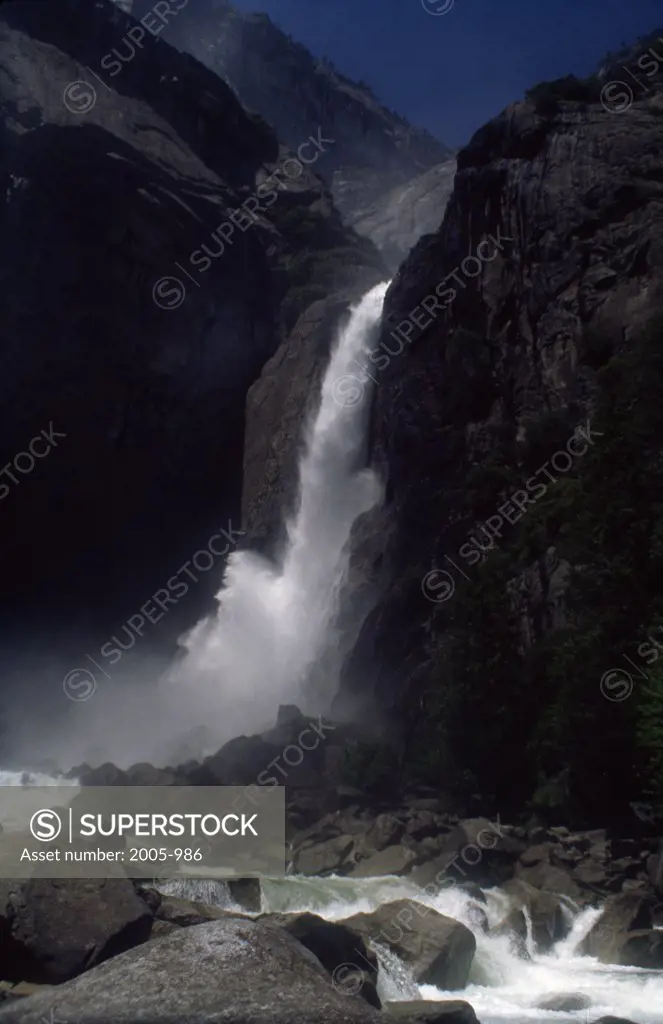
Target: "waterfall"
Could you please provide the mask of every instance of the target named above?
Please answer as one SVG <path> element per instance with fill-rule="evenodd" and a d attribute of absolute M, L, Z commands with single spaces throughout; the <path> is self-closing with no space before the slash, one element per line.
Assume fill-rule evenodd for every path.
<path fill-rule="evenodd" d="M 337 679 L 328 678 L 318 707 L 312 707 L 306 687 L 309 675 L 326 648 L 338 612 L 339 594 L 347 573 L 351 530 L 358 517 L 378 503 L 382 487 L 373 471 L 364 467 L 369 393 L 365 380 L 357 374 L 357 358 L 369 347 L 379 323 L 387 283 L 372 288 L 352 310 L 347 324 L 341 329 L 324 377 L 318 409 L 306 427 L 299 471 L 299 492 L 295 514 L 288 524 L 284 552 L 277 563 L 249 550 L 234 552 L 229 559 L 215 614 L 201 622 L 181 641 L 186 653 L 168 673 L 163 683 L 164 713 L 179 733 L 206 723 L 212 732 L 212 749 L 234 736 L 258 732 L 270 725 L 279 703 L 296 703 L 312 713 L 325 710 L 335 693 Z"/>

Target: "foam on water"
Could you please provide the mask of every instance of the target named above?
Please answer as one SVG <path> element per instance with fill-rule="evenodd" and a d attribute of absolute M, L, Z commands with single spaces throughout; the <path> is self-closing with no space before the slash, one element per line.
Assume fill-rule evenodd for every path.
<path fill-rule="evenodd" d="M 382 904 L 402 899 L 412 899 L 464 924 L 474 932 L 477 948 L 468 986 L 461 992 L 440 991 L 433 986 L 413 986 L 411 972 L 379 942 L 381 977 L 379 989 L 382 999 L 465 999 L 473 1006 L 482 1024 L 565 1024 L 587 1024 L 608 1015 L 626 1018 L 638 1024 L 663 1024 L 663 973 L 601 964 L 593 958 L 579 955 L 576 949 L 603 912 L 597 907 L 575 912 L 567 905 L 567 913 L 574 916 L 570 934 L 545 955 L 534 954 L 530 961 L 521 956 L 516 935 L 488 935 L 481 927 L 476 910 L 485 912 L 490 928 L 500 923 L 511 909 L 508 895 L 499 889 L 486 890 L 487 904 L 479 903 L 460 888 L 450 887 L 433 896 L 402 878 L 357 879 L 343 878 L 295 878 L 264 881 L 264 910 L 279 912 L 312 912 L 335 922 L 361 912 L 370 912 Z M 539 1010 L 536 1005 L 551 995 L 583 994 L 592 1001 L 588 1010 L 565 1013 Z"/>
<path fill-rule="evenodd" d="M 78 786 L 78 780 L 39 772 L 15 770 L 0 770 L 0 786 L 33 786 L 37 787 L 46 786 Z"/>

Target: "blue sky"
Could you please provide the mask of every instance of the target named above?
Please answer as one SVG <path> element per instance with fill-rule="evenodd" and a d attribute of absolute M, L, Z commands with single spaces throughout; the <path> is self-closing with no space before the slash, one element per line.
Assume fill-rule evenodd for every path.
<path fill-rule="evenodd" d="M 453 146 L 462 145 L 479 126 L 539 81 L 573 73 L 581 76 L 593 70 L 604 54 L 663 24 L 662 0 L 429 0 L 232 0 L 235 5 L 245 11 L 266 11 L 280 27 L 319 56 L 328 55 L 344 74 L 367 81 L 384 103 Z M 437 9 L 450 8 L 445 15 L 428 14 L 423 5 Z"/>

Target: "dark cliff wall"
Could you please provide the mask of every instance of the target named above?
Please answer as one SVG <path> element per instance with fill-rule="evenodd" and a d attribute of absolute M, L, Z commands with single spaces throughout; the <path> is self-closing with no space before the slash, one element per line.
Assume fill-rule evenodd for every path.
<path fill-rule="evenodd" d="M 439 232 L 420 241 L 401 268 L 387 295 L 381 345 L 367 359 L 367 369 L 376 380 L 371 438 L 373 458 L 386 484 L 386 505 L 363 528 L 353 585 L 378 587 L 380 598 L 365 622 L 345 670 L 336 707 L 398 739 L 395 758 L 376 748 L 377 771 L 392 771 L 390 785 L 407 773 L 495 805 L 495 810 L 566 803 L 565 815 L 601 817 L 663 782 L 663 686 L 653 668 L 640 691 L 604 675 L 617 663 L 639 678 L 627 662 L 661 620 L 663 372 L 658 314 L 663 312 L 663 76 L 657 72 L 627 106 L 604 87 L 624 73 L 614 66 L 600 79 L 543 85 L 479 131 L 459 156 L 454 190 Z M 272 537 L 279 517 L 276 501 L 291 496 L 297 414 L 276 425 L 276 412 L 319 371 L 311 350 L 283 347 L 252 390 L 247 437 L 270 436 L 267 449 L 248 443 L 244 507 L 255 536 Z"/>
<path fill-rule="evenodd" d="M 420 242 L 402 267 L 387 296 L 385 314 L 403 325 L 400 337 L 384 328 L 383 340 L 391 352 L 376 388 L 373 454 L 388 483 L 387 530 L 376 544 L 383 597 L 365 624 L 345 674 L 344 694 L 384 710 L 409 744 L 405 757 L 431 780 L 493 796 L 497 807 L 522 804 L 540 783 L 539 801 L 567 799 L 595 812 L 622 805 L 642 789 L 653 744 L 640 724 L 663 704 L 651 679 L 649 707 L 615 698 L 601 675 L 630 651 L 660 610 L 661 465 L 663 382 L 657 314 L 663 313 L 663 93 L 660 73 L 630 107 L 617 114 L 598 101 L 566 102 L 545 88 L 535 101 L 519 103 L 478 132 L 459 158 L 455 188 L 440 232 Z"/>
<path fill-rule="evenodd" d="M 230 215 L 292 157 L 261 118 L 246 113 L 228 86 L 199 63 L 146 33 L 139 46 L 135 22 L 107 0 L 45 4 L 16 0 L 0 9 L 0 183 L 7 200 L 0 214 L 0 466 L 9 465 L 48 424 L 67 436 L 27 474 L 13 469 L 17 484 L 5 475 L 0 508 L 0 550 L 6 630 L 27 606 L 44 607 L 52 624 L 60 617 L 108 634 L 176 571 L 220 524 L 238 526 L 246 392 L 308 304 L 341 289 L 360 291 L 383 272 L 374 248 L 344 228 L 315 166 L 301 167 L 263 202 L 252 227 L 244 218 L 229 237 Z M 165 623 L 167 632 L 178 632 L 177 615 L 195 619 L 199 608 L 183 604 Z M 220 565 L 194 592 L 199 603 L 219 581 Z M 225 223 L 226 245 L 212 234 Z"/>

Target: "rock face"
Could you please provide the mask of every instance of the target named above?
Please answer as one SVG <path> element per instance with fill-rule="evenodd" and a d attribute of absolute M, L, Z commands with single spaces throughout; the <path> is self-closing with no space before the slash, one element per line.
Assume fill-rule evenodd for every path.
<path fill-rule="evenodd" d="M 1 175 L 7 200 L 0 215 L 3 252 L 0 263 L 2 342 L 1 457 L 5 466 L 45 429 L 58 431 L 53 449 L 2 503 L 1 553 L 7 565 L 6 593 L 59 594 L 57 608 L 68 615 L 66 580 L 75 572 L 78 595 L 88 573 L 104 591 L 104 625 L 105 636 L 182 564 L 196 549 L 232 517 L 235 530 L 228 551 L 238 542 L 240 481 L 246 392 L 308 304 L 338 291 L 360 294 L 384 274 L 376 250 L 342 224 L 315 164 L 292 163 L 273 192 L 265 183 L 291 156 L 264 121 L 243 109 L 229 87 L 205 67 L 150 34 L 133 61 L 130 33 L 137 24 L 109 0 L 65 0 L 60 7 L 17 0 L 2 5 L 0 16 Z M 192 607 L 185 600 L 167 619 L 174 633 L 197 616 L 213 584 L 204 573 Z M 254 223 L 233 213 L 263 185 Z M 131 595 L 117 564 L 133 564 Z M 224 240 L 213 233 L 225 223 Z M 13 579 L 10 564 L 23 565 Z M 109 61 L 115 48 L 124 60 Z"/>
<path fill-rule="evenodd" d="M 64 880 L 32 879 L 28 881 L 2 882 L 0 886 L 0 926 L 3 936 L 2 944 L 3 976 L 11 980 L 53 984 L 62 982 L 147 940 L 152 926 L 153 915 L 146 903 L 137 896 L 131 881 L 124 879 Z"/>
<path fill-rule="evenodd" d="M 365 567 L 368 575 L 378 566 L 382 597 L 366 619 L 344 675 L 343 690 L 355 708 L 362 692 L 368 708 L 388 708 L 404 739 L 416 735 L 416 747 L 441 751 L 436 777 L 451 778 L 463 764 L 473 785 L 499 799 L 501 808 L 531 798 L 531 781 L 540 767 L 532 730 L 551 731 L 549 705 L 560 700 L 559 717 L 567 713 L 557 666 L 539 683 L 546 639 L 567 624 L 572 547 L 564 548 L 562 494 L 570 500 L 580 458 L 570 458 L 564 446 L 591 422 L 599 368 L 631 349 L 661 305 L 663 294 L 663 152 L 660 129 L 663 94 L 655 88 L 620 123 L 599 105 L 560 101 L 540 110 L 534 100 L 516 104 L 478 132 L 459 156 L 454 190 L 440 231 L 420 241 L 401 268 L 386 297 L 383 338 L 391 353 L 377 379 L 372 455 L 387 485 L 386 524 Z M 571 785 L 593 814 L 605 815 L 618 797 L 625 807 L 629 788 L 606 736 L 627 747 L 622 720 L 598 690 L 606 647 L 596 651 L 596 668 L 586 673 L 586 696 L 573 698 L 591 710 L 601 745 L 585 755 L 593 767 L 580 771 L 575 719 L 557 743 L 556 771 L 574 762 L 558 789 L 567 807 Z M 569 473 L 555 472 L 544 489 L 534 474 L 552 458 Z M 529 759 L 514 776 L 512 758 L 494 758 L 494 750 L 524 751 Z M 536 502 L 543 493 L 561 506 L 554 519 Z M 575 451 L 593 451 L 601 441 L 596 433 Z M 593 427 L 610 442 L 608 415 Z M 519 715 L 505 712 L 510 700 L 518 701 Z M 600 616 L 601 598 L 597 592 L 591 611 Z M 601 380 L 606 410 L 610 407 L 604 376 Z M 509 503 L 512 495 L 528 501 L 521 507 Z M 584 491 L 575 501 L 590 503 Z M 591 557 L 612 553 L 607 546 Z"/>
<path fill-rule="evenodd" d="M 622 771 L 637 741 L 627 718 L 599 690 L 606 665 L 622 656 L 599 579 L 610 578 L 615 608 L 620 602 L 619 566 L 638 555 L 621 525 L 633 512 L 625 501 L 611 503 L 605 482 L 616 467 L 632 466 L 654 548 L 660 506 L 650 497 L 662 484 L 657 453 L 660 344 L 643 340 L 663 302 L 661 71 L 647 95 L 637 99 L 626 118 L 617 118 L 598 101 L 599 90 L 577 88 L 578 96 L 543 88 L 481 129 L 458 156 L 454 189 L 440 229 L 420 240 L 401 267 L 387 295 L 382 330 L 367 368 L 376 379 L 371 439 L 373 462 L 385 482 L 386 504 L 369 519 L 366 542 L 353 567 L 353 587 L 370 586 L 371 605 L 346 664 L 335 712 L 370 720 L 380 713 L 385 735 L 397 734 L 399 764 L 418 767 L 422 750 L 430 762 L 428 781 L 445 777 L 466 798 L 481 792 L 484 806 L 507 813 L 529 801 L 545 820 L 604 821 L 626 813 L 638 780 Z M 319 372 L 309 347 L 282 351 L 256 388 L 249 419 L 250 455 L 245 501 L 260 537 L 278 530 L 276 505 L 264 496 L 263 468 L 279 495 L 290 494 L 297 415 L 279 424 L 279 408 L 295 409 L 296 394 Z M 599 851 L 583 857 L 570 895 L 636 881 L 640 870 L 631 863 L 607 878 Z M 635 650 L 647 615 L 656 616 L 654 573 L 643 604 L 633 591 L 632 641 Z M 628 430 L 631 403 L 637 402 L 648 444 L 624 455 L 618 439 Z M 569 877 L 567 869 L 545 859 L 522 867 L 524 880 L 549 888 L 542 875 Z M 584 669 L 570 671 L 564 643 L 570 629 Z M 511 757 L 494 758 L 495 749 L 523 752 L 515 778 Z M 644 387 L 628 384 L 632 367 L 652 393 L 638 397 Z M 622 416 L 618 427 L 610 418 L 616 401 Z M 608 513 L 610 528 L 595 529 Z M 506 714 L 513 701 L 520 714 Z"/>
<path fill-rule="evenodd" d="M 177 43 L 228 81 L 244 105 L 262 115 L 283 142 L 296 152 L 299 145 L 320 128 L 335 140 L 321 164 L 321 171 L 332 185 L 335 203 L 351 224 L 364 209 L 368 218 L 373 217 L 372 206 L 388 189 L 402 185 L 450 157 L 450 150 L 427 132 L 410 126 L 405 120 L 379 103 L 367 85 L 347 79 L 328 60 L 319 60 L 275 26 L 267 15 L 242 13 L 223 0 L 217 0 L 213 5 L 190 7 L 181 17 L 172 19 L 164 29 L 165 37 Z M 150 10 L 150 0 L 136 0 L 133 11 L 137 17 Z M 414 186 L 416 196 L 422 203 L 431 184 Z M 408 231 L 404 220 L 394 233 L 404 239 Z M 409 234 L 413 244 L 416 239 L 417 212 Z M 373 238 L 373 226 L 368 224 L 362 229 L 357 229 Z M 423 223 L 434 226 L 422 211 Z M 376 236 L 382 228 L 375 224 Z"/>
<path fill-rule="evenodd" d="M 382 195 L 370 206 L 355 213 L 347 219 L 358 233 L 371 239 L 379 250 L 390 269 L 395 273 L 417 241 L 423 236 L 437 231 L 443 219 L 447 203 L 452 192 L 456 166 L 454 158 L 439 164 L 403 185 L 399 185 Z"/>
<path fill-rule="evenodd" d="M 372 913 L 358 914 L 346 919 L 343 923 L 369 940 L 390 947 L 411 969 L 415 980 L 420 984 L 430 984 L 444 990 L 463 989 L 466 984 L 476 948 L 476 941 L 471 931 L 459 922 L 445 917 L 428 907 L 405 900 L 382 905 Z"/>
<path fill-rule="evenodd" d="M 163 1021 L 182 1020 L 222 1024 L 371 1024 L 383 1018 L 360 997 L 337 992 L 315 957 L 283 930 L 247 921 L 215 921 L 182 930 L 124 954 L 47 993 L 34 995 L 0 1012 L 0 1018 L 7 1024 L 39 1024 L 44 1019 L 76 1020 L 80 1024 L 100 1024 L 108 1019 L 108 1007 L 112 1006 L 114 1024 L 135 1024 L 136 1020 Z"/>

